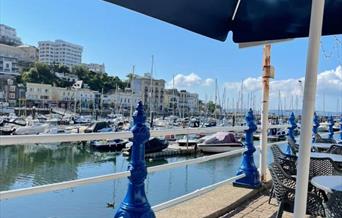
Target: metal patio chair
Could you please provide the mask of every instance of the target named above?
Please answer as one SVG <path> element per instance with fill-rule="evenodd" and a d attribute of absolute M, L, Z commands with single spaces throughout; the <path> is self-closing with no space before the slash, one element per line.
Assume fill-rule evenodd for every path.
<path fill-rule="evenodd" d="M 280 165 L 287 174 L 292 175 L 296 175 L 296 165 L 297 157 L 292 155 L 288 155 L 282 152 L 278 145 L 271 145 L 271 149 L 273 156 L 274 163 L 275 162 L 280 164 Z M 274 187 L 272 184 L 272 188 L 271 188 L 268 202 L 270 205 L 271 200 L 274 196 Z"/>
<path fill-rule="evenodd" d="M 338 154 L 342 155 L 342 145 L 333 144 L 330 148 L 329 147 L 328 153 L 334 154 Z"/>
<path fill-rule="evenodd" d="M 327 138 L 323 138 L 319 135 L 321 134 L 316 133 L 314 137 L 315 137 L 315 143 L 330 143 L 335 144 L 336 142 L 336 140 L 334 139 Z"/>
<path fill-rule="evenodd" d="M 279 204 L 278 212 L 276 217 L 278 218 L 282 217 L 283 212 L 285 211 L 293 213 L 294 209 L 295 192 L 296 184 L 296 179 L 285 172 L 279 163 L 275 162 L 269 165 L 269 169 L 271 173 L 273 185 L 274 187 L 274 191 L 277 201 Z M 306 214 L 314 216 L 320 216 L 325 217 L 325 211 L 323 205 L 323 200 L 320 196 L 313 192 L 307 192 L 307 205 Z"/>
<path fill-rule="evenodd" d="M 340 169 L 338 165 L 329 158 L 310 158 L 310 162 L 309 177 L 310 179 L 316 176 L 322 176 L 337 175 L 341 175 L 342 173 L 342 169 Z"/>
<path fill-rule="evenodd" d="M 327 217 L 336 218 L 342 218 L 342 192 L 332 192 L 329 197 L 327 202 L 325 204 L 326 209 L 326 213 Z"/>

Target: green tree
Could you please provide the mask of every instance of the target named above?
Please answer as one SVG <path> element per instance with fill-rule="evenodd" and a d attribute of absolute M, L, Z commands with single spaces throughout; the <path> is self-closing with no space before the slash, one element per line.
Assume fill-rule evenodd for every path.
<path fill-rule="evenodd" d="M 30 82 L 34 83 L 38 83 L 51 84 L 51 85 L 55 84 L 58 79 L 52 71 L 51 73 L 51 70 L 49 66 L 45 64 L 39 63 L 35 63 L 32 67 L 22 73 L 20 81 L 21 81 L 25 83 Z"/>
<path fill-rule="evenodd" d="M 75 75 L 90 87 L 90 89 L 101 92 L 103 88 L 104 93 L 106 93 L 117 88 L 123 89 L 127 87 L 128 81 L 122 81 L 119 77 L 115 76 L 110 76 L 106 73 L 102 74 L 90 71 L 85 67 L 81 65 L 73 67 L 71 71 L 67 66 L 59 65 L 58 64 L 48 65 L 40 63 L 35 63 L 31 68 L 25 69 L 21 75 L 17 80 L 23 83 L 31 82 L 34 83 L 42 83 L 54 85 L 61 87 L 71 87 L 73 82 L 69 82 L 58 78 L 55 74 L 55 72 L 71 74 Z"/>
<path fill-rule="evenodd" d="M 215 110 L 215 105 L 213 101 L 209 101 L 207 104 L 207 108 L 209 113 L 213 113 Z"/>

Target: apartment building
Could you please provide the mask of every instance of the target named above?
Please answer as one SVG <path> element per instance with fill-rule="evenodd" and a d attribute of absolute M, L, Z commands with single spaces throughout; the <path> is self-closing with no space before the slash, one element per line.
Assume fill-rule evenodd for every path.
<path fill-rule="evenodd" d="M 133 92 L 140 96 L 140 98 L 142 101 L 145 107 L 148 111 L 152 111 L 158 114 L 162 114 L 163 112 L 164 95 L 165 85 L 165 80 L 161 79 L 156 79 L 152 78 L 150 74 L 145 74 L 144 76 L 140 76 L 136 75 L 132 80 L 131 82 L 131 86 L 133 90 Z"/>
<path fill-rule="evenodd" d="M 43 63 L 49 64 L 61 64 L 67 66 L 71 68 L 76 65 L 80 65 L 82 61 L 82 57 L 83 47 L 72 43 L 61 40 L 56 40 L 54 41 L 42 41 L 38 42 L 39 48 L 39 61 Z"/>
<path fill-rule="evenodd" d="M 0 24 L 0 43 L 3 44 L 14 46 L 17 46 L 22 44 L 21 39 L 17 36 L 16 29 L 12 27 L 2 24 Z"/>
<path fill-rule="evenodd" d="M 180 95 L 179 91 L 176 89 L 165 89 L 164 100 L 164 112 L 168 114 L 178 115 L 179 113 L 178 106 Z"/>
<path fill-rule="evenodd" d="M 32 64 L 38 60 L 38 50 L 36 47 L 32 46 L 24 45 L 16 46 L 12 46 L 4 44 L 0 44 L 0 73 L 2 77 L 6 76 L 10 78 L 11 77 L 19 75 L 23 68 L 28 67 Z"/>
<path fill-rule="evenodd" d="M 178 106 L 181 116 L 187 116 L 192 115 L 198 113 L 199 109 L 199 97 L 197 93 L 191 93 L 185 90 L 180 90 L 179 101 Z"/>
<path fill-rule="evenodd" d="M 99 92 L 95 91 L 85 88 L 81 88 L 76 90 L 68 87 L 69 88 L 56 87 L 49 84 L 27 83 L 26 86 L 26 100 L 30 102 L 34 105 L 42 105 L 46 106 L 56 105 L 60 106 L 62 104 L 67 104 L 71 107 L 75 102 L 83 108 L 92 108 L 94 104 L 98 104 L 98 99 L 100 95 Z"/>

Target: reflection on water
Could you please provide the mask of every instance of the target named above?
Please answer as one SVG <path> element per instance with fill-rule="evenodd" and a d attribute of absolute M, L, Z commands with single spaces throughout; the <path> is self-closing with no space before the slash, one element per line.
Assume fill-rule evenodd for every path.
<path fill-rule="evenodd" d="M 101 161 L 104 155 L 94 155 L 80 146 L 60 145 L 31 145 L 19 146 L 9 146 L 0 148 L 0 190 L 4 190 L 27 187 L 63 181 L 76 179 L 83 176 L 79 170 L 88 165 L 96 165 L 98 161 Z M 115 162 L 115 157 L 110 161 Z"/>
<path fill-rule="evenodd" d="M 88 146 L 74 145 L 61 145 L 51 144 L 49 145 L 40 145 L 12 146 L 0 147 L 0 190 L 6 190 L 40 185 L 123 171 L 127 169 L 128 161 L 119 154 L 113 153 L 100 153 L 91 151 Z M 0 201 L 0 218 L 32 217 L 36 218 L 45 217 L 81 218 L 92 217 L 113 217 L 113 208 L 107 208 L 107 203 L 115 203 L 115 210 L 123 199 L 127 189 L 127 178 L 79 187 L 73 189 L 22 197 L 14 199 Z M 234 176 L 240 165 L 241 155 L 219 159 L 199 164 L 149 174 L 146 180 L 146 191 L 150 203 L 154 205 L 185 194 L 200 188 Z M 192 157 L 173 157 L 157 160 L 148 160 L 146 165 L 151 166 L 184 160 Z M 257 153 L 256 156 L 256 164 L 258 165 Z"/>

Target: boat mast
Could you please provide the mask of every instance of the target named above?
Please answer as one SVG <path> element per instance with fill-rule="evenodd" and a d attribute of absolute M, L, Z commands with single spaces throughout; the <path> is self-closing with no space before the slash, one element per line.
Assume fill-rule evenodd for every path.
<path fill-rule="evenodd" d="M 172 113 L 174 117 L 175 113 L 175 99 L 176 101 L 175 94 L 175 85 L 174 80 L 174 76 L 173 74 L 173 78 L 172 82 L 173 86 L 173 89 L 172 94 L 173 92 L 172 98 L 173 102 L 172 107 Z"/>
<path fill-rule="evenodd" d="M 134 93 L 133 88 L 134 77 L 135 71 L 135 65 L 132 66 L 132 72 L 131 79 L 130 83 L 131 81 L 130 89 L 131 87 L 131 93 L 130 108 L 130 118 L 132 118 L 133 108 L 133 104 L 134 96 L 133 98 Z"/>
<path fill-rule="evenodd" d="M 152 108 L 153 88 L 153 75 L 154 59 L 154 55 L 152 55 L 151 63 L 150 84 L 150 98 L 149 102 L 150 118 L 150 125 L 152 128 L 153 122 L 153 112 Z"/>
<path fill-rule="evenodd" d="M 215 79 L 215 93 L 214 108 L 214 112 L 215 118 L 217 118 L 216 113 L 217 105 L 216 107 L 217 103 L 217 79 Z"/>
<path fill-rule="evenodd" d="M 323 92 L 323 112 L 324 116 L 326 116 L 325 105 L 325 92 Z"/>
<path fill-rule="evenodd" d="M 243 101 L 244 93 L 244 83 L 243 85 L 244 81 L 243 79 L 241 82 L 241 94 L 240 92 L 241 96 L 241 111 L 239 111 L 243 113 L 241 114 L 244 114 L 244 99 Z"/>

